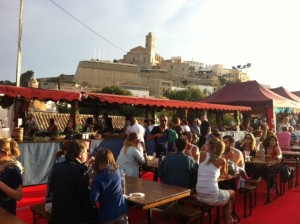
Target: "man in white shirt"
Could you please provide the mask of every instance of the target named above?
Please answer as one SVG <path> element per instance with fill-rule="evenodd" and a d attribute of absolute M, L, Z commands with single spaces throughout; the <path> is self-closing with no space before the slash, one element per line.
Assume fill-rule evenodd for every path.
<path fill-rule="evenodd" d="M 130 121 L 131 122 L 129 126 L 128 125 L 125 131 L 126 137 L 131 133 L 137 133 L 138 137 L 138 139 L 140 142 L 138 146 L 139 149 L 141 150 L 145 149 L 145 142 L 144 138 L 145 132 L 145 128 L 141 125 L 138 123 L 137 119 L 133 116 L 131 116 Z"/>

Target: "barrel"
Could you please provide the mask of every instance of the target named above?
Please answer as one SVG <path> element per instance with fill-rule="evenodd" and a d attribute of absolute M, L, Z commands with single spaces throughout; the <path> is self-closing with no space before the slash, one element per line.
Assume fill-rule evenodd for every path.
<path fill-rule="evenodd" d="M 17 141 L 23 141 L 23 135 L 24 129 L 22 128 L 15 127 L 14 132 L 14 140 Z"/>
<path fill-rule="evenodd" d="M 11 138 L 11 135 L 10 128 L 2 128 L 2 137 L 5 138 Z"/>

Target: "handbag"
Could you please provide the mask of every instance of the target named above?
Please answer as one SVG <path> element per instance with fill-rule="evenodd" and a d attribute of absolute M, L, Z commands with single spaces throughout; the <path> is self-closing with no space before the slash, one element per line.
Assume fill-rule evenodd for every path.
<path fill-rule="evenodd" d="M 228 174 L 236 174 L 238 171 L 237 166 L 234 164 L 235 163 L 229 160 L 228 161 Z"/>
<path fill-rule="evenodd" d="M 277 172 L 279 172 L 281 176 L 281 180 L 284 182 L 293 178 L 293 173 L 294 169 L 293 168 L 286 165 L 282 165 L 277 167 Z"/>
<path fill-rule="evenodd" d="M 81 224 L 99 224 L 99 212 L 97 207 L 95 203 L 96 202 L 86 202 L 84 208 L 84 213 L 83 215 Z"/>

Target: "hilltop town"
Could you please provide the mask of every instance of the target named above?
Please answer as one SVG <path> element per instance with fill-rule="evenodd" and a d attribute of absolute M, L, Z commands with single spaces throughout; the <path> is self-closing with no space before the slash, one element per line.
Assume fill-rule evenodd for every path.
<path fill-rule="evenodd" d="M 63 90 L 84 89 L 87 91 L 99 90 L 106 86 L 116 86 L 131 91 L 134 96 L 149 97 L 159 97 L 163 95 L 164 91 L 171 90 L 180 90 L 188 87 L 195 88 L 199 88 L 204 94 L 209 95 L 221 87 L 228 82 L 244 82 L 249 80 L 247 73 L 243 72 L 243 69 L 250 67 L 250 64 L 230 68 L 223 68 L 222 64 L 209 65 L 194 61 L 185 61 L 179 56 L 166 59 L 157 53 L 156 46 L 156 37 L 150 32 L 146 35 L 145 46 L 138 46 L 133 48 L 119 60 L 110 61 L 97 59 L 93 59 L 79 62 L 75 75 L 61 75 L 58 77 L 38 78 L 39 88 L 48 89 L 59 89 Z"/>

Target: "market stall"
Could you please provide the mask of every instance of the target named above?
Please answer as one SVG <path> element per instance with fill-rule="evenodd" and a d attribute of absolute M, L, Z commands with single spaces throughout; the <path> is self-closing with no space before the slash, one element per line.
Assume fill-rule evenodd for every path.
<path fill-rule="evenodd" d="M 38 99 L 44 101 L 51 100 L 55 102 L 60 101 L 65 101 L 71 104 L 73 108 L 71 115 L 74 117 L 74 130 L 78 130 L 76 126 L 79 116 L 78 111 L 78 107 L 88 105 L 91 107 L 101 106 L 106 107 L 110 104 L 120 104 L 150 108 L 184 109 L 212 111 L 250 111 L 251 107 L 239 106 L 233 106 L 196 102 L 192 102 L 173 100 L 150 98 L 144 98 L 93 93 L 83 93 L 52 90 L 37 89 L 24 87 L 6 86 L 0 85 L 0 105 L 12 106 L 14 102 L 16 109 L 14 120 L 18 120 L 19 116 L 26 113 L 28 109 L 28 103 L 33 99 Z M 54 156 L 57 151 L 61 149 L 63 141 L 43 141 L 43 139 L 39 139 L 40 141 L 19 142 L 21 153 L 20 162 L 25 166 L 24 181 L 24 185 L 31 185 L 45 183 L 47 179 L 50 169 L 54 162 Z M 124 135 L 115 133 L 103 133 L 101 139 L 93 139 L 83 140 L 89 142 L 91 153 L 95 154 L 100 148 L 108 148 L 112 151 L 116 159 L 122 147 L 124 139 Z M 75 136 L 81 136 L 76 134 Z"/>
<path fill-rule="evenodd" d="M 247 81 L 249 82 L 235 83 L 230 83 L 224 86 L 223 88 L 209 96 L 200 100 L 201 102 L 222 104 L 231 105 L 239 105 L 251 107 L 250 113 L 255 114 L 262 114 L 267 117 L 267 122 L 271 131 L 273 129 L 276 127 L 276 118 L 275 114 L 280 112 L 294 110 L 294 109 L 298 110 L 300 107 L 300 103 L 290 99 L 283 97 L 262 86 L 256 81 Z M 244 115 L 244 119 L 248 117 Z M 246 120 L 244 120 L 245 124 Z"/>

